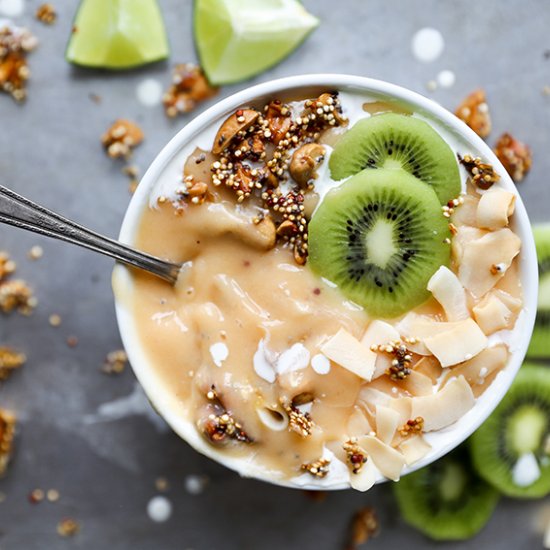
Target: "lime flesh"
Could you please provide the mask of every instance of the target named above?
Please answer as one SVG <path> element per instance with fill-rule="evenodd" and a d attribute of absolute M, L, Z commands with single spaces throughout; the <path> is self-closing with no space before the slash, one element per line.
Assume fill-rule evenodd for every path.
<path fill-rule="evenodd" d="M 74 29 L 69 42 L 66 55 L 68 61 L 83 66 L 112 69 L 129 68 L 164 59 L 169 55 L 169 48 L 162 15 L 156 0 L 82 0 L 74 22 Z"/>
<path fill-rule="evenodd" d="M 231 83 L 244 80 L 264 71 L 279 62 L 294 50 L 318 24 L 318 19 L 308 13 L 298 0 L 195 0 L 195 12 L 194 19 L 196 43 L 202 66 L 210 82 L 217 85 Z"/>

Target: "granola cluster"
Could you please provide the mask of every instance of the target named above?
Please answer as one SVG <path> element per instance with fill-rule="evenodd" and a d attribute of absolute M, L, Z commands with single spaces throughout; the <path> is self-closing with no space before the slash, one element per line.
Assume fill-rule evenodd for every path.
<path fill-rule="evenodd" d="M 470 175 L 474 184 L 481 189 L 485 190 L 490 188 L 495 183 L 499 181 L 500 177 L 495 171 L 492 165 L 483 161 L 480 157 L 473 157 L 467 154 L 462 157 L 458 156 L 459 161 L 466 169 Z"/>
<path fill-rule="evenodd" d="M 418 418 L 408 420 L 399 430 L 399 434 L 403 437 L 407 437 L 411 435 L 416 435 L 421 434 L 424 428 L 424 419 L 421 417 L 416 417 Z"/>
<path fill-rule="evenodd" d="M 128 359 L 127 353 L 122 349 L 118 350 L 115 350 L 109 353 L 106 357 L 101 370 L 106 374 L 120 374 L 124 372 Z"/>
<path fill-rule="evenodd" d="M 39 6 L 36 11 L 35 16 L 37 20 L 47 25 L 51 25 L 55 23 L 57 19 L 57 13 L 52 3 L 44 3 Z"/>
<path fill-rule="evenodd" d="M 9 258 L 8 254 L 4 252 L 0 252 L 0 312 L 7 314 L 17 311 L 24 315 L 29 315 L 38 303 L 31 289 L 26 282 L 20 279 L 7 279 L 16 271 L 16 265 L 14 261 Z"/>
<path fill-rule="evenodd" d="M 354 474 L 358 474 L 362 469 L 364 465 L 368 459 L 366 452 L 358 445 L 357 438 L 352 438 L 343 444 L 343 448 L 346 453 L 346 457 L 349 464 Z"/>
<path fill-rule="evenodd" d="M 330 460 L 322 458 L 313 462 L 307 463 L 301 465 L 301 470 L 306 472 L 317 478 L 325 478 L 329 471 Z"/>
<path fill-rule="evenodd" d="M 8 379 L 11 374 L 17 369 L 24 365 L 26 361 L 26 357 L 24 354 L 7 347 L 0 347 L 0 382 Z"/>
<path fill-rule="evenodd" d="M 531 167 L 532 161 L 532 156 L 530 148 L 526 145 L 518 140 L 508 133 L 504 133 L 499 139 L 495 147 L 495 153 L 513 180 L 516 182 L 522 181 Z"/>
<path fill-rule="evenodd" d="M 28 67 L 26 58 L 28 53 L 35 49 L 38 44 L 38 40 L 28 29 L 11 26 L 0 26 L 0 90 L 10 94 L 16 101 L 21 102 L 25 100 L 26 96 L 26 83 L 30 76 L 30 71 Z"/>
<path fill-rule="evenodd" d="M 144 135 L 140 127 L 133 122 L 125 119 L 118 119 L 113 124 L 103 135 L 101 139 L 102 144 L 110 158 L 117 159 L 129 159 L 133 148 L 137 147 L 144 140 Z"/>
<path fill-rule="evenodd" d="M 179 64 L 174 67 L 171 86 L 163 97 L 163 103 L 166 115 L 171 118 L 187 113 L 196 108 L 197 104 L 217 94 L 218 88 L 212 87 L 208 82 L 201 68 L 192 64 L 187 63 L 185 64 Z"/>
<path fill-rule="evenodd" d="M 15 431 L 16 419 L 13 414 L 3 409 L 0 409 L 0 477 L 2 477 L 6 472 L 13 450 L 13 442 Z"/>
<path fill-rule="evenodd" d="M 467 96 L 457 109 L 455 113 L 457 117 L 464 121 L 473 131 L 481 137 L 485 138 L 490 134 L 492 127 L 491 119 L 485 93 L 483 89 L 478 89 Z"/>

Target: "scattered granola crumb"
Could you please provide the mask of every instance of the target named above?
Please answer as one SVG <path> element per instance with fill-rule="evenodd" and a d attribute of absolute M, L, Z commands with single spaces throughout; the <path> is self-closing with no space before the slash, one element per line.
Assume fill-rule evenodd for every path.
<path fill-rule="evenodd" d="M 167 479 L 163 477 L 158 477 L 155 481 L 155 487 L 157 491 L 161 492 L 165 492 L 170 489 L 169 488 L 169 483 Z"/>
<path fill-rule="evenodd" d="M 101 369 L 103 373 L 110 374 L 121 374 L 125 369 L 128 359 L 127 353 L 123 349 L 119 349 L 108 353 Z"/>
<path fill-rule="evenodd" d="M 429 91 L 434 91 L 437 89 L 438 85 L 436 81 L 437 80 L 429 80 L 426 84 L 426 89 Z"/>
<path fill-rule="evenodd" d="M 472 178 L 473 183 L 480 188 L 485 190 L 490 188 L 495 183 L 499 181 L 500 177 L 495 171 L 492 165 L 488 163 L 484 163 L 480 157 L 475 157 L 475 158 L 468 154 L 467 154 L 462 157 L 458 154 L 458 160 L 466 169 Z"/>
<path fill-rule="evenodd" d="M 172 79 L 172 84 L 163 97 L 163 102 L 166 115 L 171 118 L 192 111 L 201 102 L 217 94 L 218 88 L 210 86 L 201 68 L 188 62 L 187 64 L 179 64 L 174 67 Z"/>
<path fill-rule="evenodd" d="M 456 116 L 462 120 L 476 133 L 481 137 L 484 138 L 490 134 L 492 126 L 488 105 L 486 99 L 485 90 L 479 89 L 473 92 L 464 99 L 455 112 Z"/>
<path fill-rule="evenodd" d="M 542 91 L 543 95 L 548 96 L 550 96 L 550 85 L 544 85 Z"/>
<path fill-rule="evenodd" d="M 350 524 L 348 541 L 345 547 L 348 550 L 354 550 L 359 546 L 363 544 L 379 533 L 379 522 L 374 508 L 370 507 L 365 507 L 358 510 L 354 515 Z"/>
<path fill-rule="evenodd" d="M 37 304 L 37 300 L 33 295 L 32 291 L 25 281 L 21 280 L 12 280 L 0 282 L 0 310 L 7 315 L 15 310 L 24 315 L 30 315 Z"/>
<path fill-rule="evenodd" d="M 13 442 L 16 422 L 16 418 L 13 414 L 6 410 L 0 408 L 0 478 L 5 474 L 13 452 Z"/>
<path fill-rule="evenodd" d="M 56 314 L 53 314 L 49 316 L 49 324 L 53 327 L 58 327 L 61 325 L 62 321 L 62 319 L 60 315 Z"/>
<path fill-rule="evenodd" d="M 57 18 L 57 14 L 54 7 L 51 3 L 44 3 L 39 6 L 36 11 L 35 15 L 36 19 L 45 24 L 50 25 L 54 24 Z"/>
<path fill-rule="evenodd" d="M 124 119 L 118 119 L 107 131 L 101 138 L 102 144 L 106 150 L 109 157 L 116 159 L 121 158 L 126 159 L 130 157 L 132 149 L 138 146 L 144 140 L 144 135 L 140 127 L 134 122 Z"/>
<path fill-rule="evenodd" d="M 78 342 L 78 338 L 75 336 L 69 336 L 66 341 L 68 347 L 73 348 L 77 346 Z"/>
<path fill-rule="evenodd" d="M 4 252 L 0 252 L 0 281 L 6 278 L 10 275 L 14 273 L 16 269 L 16 263 L 9 257 L 8 253 Z"/>
<path fill-rule="evenodd" d="M 71 537 L 76 535 L 80 530 L 80 524 L 75 520 L 71 518 L 65 518 L 59 522 L 57 526 L 57 533 L 62 537 Z"/>
<path fill-rule="evenodd" d="M 30 260 L 36 260 L 40 259 L 43 255 L 43 250 L 41 246 L 35 245 L 29 251 L 27 255 Z"/>
<path fill-rule="evenodd" d="M 516 183 L 522 181 L 531 168 L 532 162 L 532 154 L 530 148 L 523 143 L 516 139 L 510 133 L 504 133 L 498 140 L 494 150 L 497 156 L 509 174 Z"/>
<path fill-rule="evenodd" d="M 39 488 L 36 488 L 29 494 L 28 499 L 31 504 L 35 504 L 39 503 L 43 501 L 45 497 L 45 494 L 43 490 Z"/>
<path fill-rule="evenodd" d="M 56 502 L 58 501 L 60 497 L 60 492 L 55 489 L 49 489 L 46 494 L 47 500 L 50 502 Z"/>
<path fill-rule="evenodd" d="M 320 459 L 313 462 L 302 464 L 300 467 L 301 470 L 307 472 L 315 477 L 322 478 L 326 477 L 329 472 L 330 459 Z"/>
<path fill-rule="evenodd" d="M 289 430 L 297 433 L 302 437 L 307 437 L 311 435 L 314 426 L 309 413 L 301 411 L 296 405 L 282 401 L 281 403 L 289 417 Z"/>
<path fill-rule="evenodd" d="M 130 179 L 129 186 L 129 190 L 130 194 L 134 194 L 138 186 L 139 182 L 139 178 L 140 172 L 138 167 L 134 165 L 127 165 L 122 168 L 122 172 Z"/>
<path fill-rule="evenodd" d="M 89 99 L 94 103 L 96 104 L 100 104 L 102 100 L 102 97 L 96 93 L 90 92 L 88 95 Z"/>
<path fill-rule="evenodd" d="M 21 367 L 26 361 L 26 356 L 22 353 L 17 352 L 11 348 L 5 347 L 0 347 L 0 381 L 7 380 L 14 370 Z"/>
<path fill-rule="evenodd" d="M 29 52 L 36 48 L 38 41 L 34 35 L 27 29 L 15 26 L 8 23 L 2 22 L 0 28 L 0 90 L 9 94 L 18 102 L 24 101 L 26 97 L 26 83 L 30 76 L 30 71 L 27 64 L 26 57 Z"/>

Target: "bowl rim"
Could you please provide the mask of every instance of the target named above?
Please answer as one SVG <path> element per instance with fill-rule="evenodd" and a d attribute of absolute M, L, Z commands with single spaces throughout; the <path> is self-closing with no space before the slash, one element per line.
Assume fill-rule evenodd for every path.
<path fill-rule="evenodd" d="M 262 96 L 315 87 L 387 96 L 393 99 L 415 105 L 415 110 L 425 113 L 462 138 L 483 154 L 486 160 L 498 169 L 503 187 L 516 195 L 515 230 L 522 242 L 520 279 L 523 287 L 524 313 L 521 340 L 504 370 L 505 377 L 499 376 L 492 385 L 482 407 L 478 398 L 472 410 L 477 410 L 477 414 L 469 423 L 458 430 L 451 426 L 456 433 L 453 439 L 411 466 L 406 466 L 402 475 L 408 474 L 437 460 L 463 442 L 483 423 L 504 397 L 523 362 L 535 321 L 538 283 L 538 273 L 536 251 L 530 222 L 526 210 L 514 184 L 504 168 L 489 146 L 463 122 L 436 102 L 418 93 L 388 82 L 355 75 L 323 73 L 286 77 L 261 83 L 247 88 L 219 101 L 186 124 L 163 148 L 148 168 L 131 200 L 123 220 L 119 237 L 121 242 L 132 244 L 144 208 L 149 202 L 149 194 L 165 167 L 193 138 L 217 119 Z M 116 315 L 120 333 L 133 370 L 152 405 L 178 435 L 199 452 L 246 477 L 252 477 L 278 485 L 293 488 L 319 490 L 349 489 L 349 484 L 343 483 L 327 487 L 313 484 L 305 485 L 295 483 L 291 480 L 279 479 L 275 474 L 245 458 L 224 455 L 209 445 L 198 435 L 191 422 L 176 413 L 174 409 L 175 400 L 164 391 L 142 349 L 132 316 L 119 289 L 131 284 L 131 276 L 126 268 L 117 264 L 113 273 Z M 501 383 L 493 387 L 499 378 Z"/>

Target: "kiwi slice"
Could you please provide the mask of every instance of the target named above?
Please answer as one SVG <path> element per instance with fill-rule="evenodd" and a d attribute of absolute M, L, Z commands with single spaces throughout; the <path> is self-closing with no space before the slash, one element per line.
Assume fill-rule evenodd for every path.
<path fill-rule="evenodd" d="M 395 485 L 394 491 L 402 516 L 407 523 L 432 539 L 440 541 L 465 540 L 477 534 L 489 520 L 499 500 L 499 493 L 477 475 L 470 463 L 467 449 L 463 446 L 431 465 L 406 476 Z"/>
<path fill-rule="evenodd" d="M 538 260 L 539 272 L 539 285 L 537 315 L 534 330 L 527 354 L 531 358 L 550 358 L 550 224 L 542 224 L 533 227 Z"/>
<path fill-rule="evenodd" d="M 457 197 L 461 191 L 461 183 L 458 165 L 455 154 L 439 134 L 427 123 L 420 119 L 405 115 L 392 113 L 387 113 L 360 120 L 337 142 L 330 158 L 329 165 L 332 177 L 337 180 L 353 175 L 366 168 L 397 168 L 402 169 L 433 187 L 441 203 L 445 204 L 450 200 Z"/>
<path fill-rule="evenodd" d="M 524 364 L 507 394 L 489 418 L 475 433 L 471 439 L 471 447 L 473 463 L 479 474 L 487 481 L 507 496 L 523 498 L 540 498 L 550 493 L 550 448 L 550 368 L 541 366 Z"/>
<path fill-rule="evenodd" d="M 328 193 L 314 214 L 309 225 L 309 265 L 314 272 L 338 285 L 346 296 L 365 308 L 369 314 L 379 317 L 394 317 L 424 302 L 430 295 L 426 287 L 429 279 L 440 266 L 448 264 L 450 257 L 450 246 L 444 242 L 449 236 L 448 223 L 443 216 L 438 198 L 432 188 L 402 170 L 380 170 L 362 171 Z"/>

